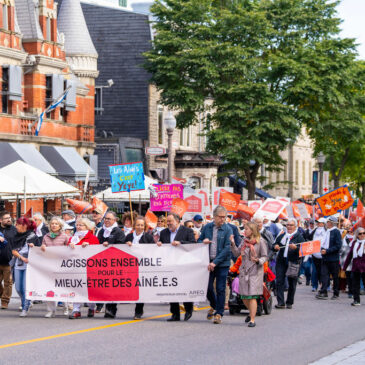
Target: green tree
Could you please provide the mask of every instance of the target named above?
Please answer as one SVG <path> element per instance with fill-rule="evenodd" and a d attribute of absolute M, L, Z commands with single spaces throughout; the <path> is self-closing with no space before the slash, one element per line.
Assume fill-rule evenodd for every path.
<path fill-rule="evenodd" d="M 205 100 L 210 97 L 213 101 L 210 111 L 213 128 L 205 130 L 209 138 L 208 148 L 211 152 L 219 154 L 226 163 L 226 168 L 246 180 L 250 199 L 254 198 L 255 186 L 260 167 L 264 163 L 268 171 L 280 170 L 283 161 L 280 154 L 298 135 L 303 124 L 318 119 L 318 110 L 312 110 L 309 96 L 313 88 L 316 92 L 316 103 L 320 102 L 318 96 L 328 92 L 331 100 L 333 93 L 338 93 L 334 86 L 326 84 L 325 80 L 332 82 L 330 76 L 331 68 L 326 57 L 327 45 L 333 40 L 331 50 L 339 59 L 341 54 L 352 54 L 353 41 L 341 41 L 333 36 L 338 35 L 340 21 L 335 16 L 337 2 L 329 3 L 325 0 L 168 0 L 156 2 L 151 9 L 157 20 L 155 24 L 156 34 L 152 51 L 146 53 L 146 69 L 152 73 L 152 81 L 161 92 L 161 102 L 171 108 L 179 111 L 177 119 L 178 127 L 185 127 L 196 122 L 198 113 L 206 109 Z M 317 77 L 322 77 L 320 90 L 312 75 L 319 63 L 322 71 L 316 73 Z"/>

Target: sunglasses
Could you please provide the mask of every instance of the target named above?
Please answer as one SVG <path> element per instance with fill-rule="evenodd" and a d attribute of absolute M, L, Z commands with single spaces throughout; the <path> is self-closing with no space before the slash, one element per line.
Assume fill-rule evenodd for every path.
<path fill-rule="evenodd" d="M 365 233 L 365 232 L 359 232 L 358 235 L 364 235 Z"/>

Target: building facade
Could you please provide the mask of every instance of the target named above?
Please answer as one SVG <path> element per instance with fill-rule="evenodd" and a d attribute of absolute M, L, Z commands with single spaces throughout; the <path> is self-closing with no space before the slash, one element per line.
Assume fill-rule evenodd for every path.
<path fill-rule="evenodd" d="M 90 38 L 83 16 L 79 0 L 65 0 L 61 9 L 57 10 L 57 2 L 53 0 L 0 0 L 0 76 L 1 80 L 0 119 L 0 168 L 19 159 L 76 185 L 81 185 L 89 170 L 89 175 L 95 176 L 93 169 L 89 167 L 83 158 L 94 154 L 94 109 L 95 79 L 98 75 L 97 66 L 97 54 Z M 69 90 L 63 104 L 45 115 L 39 134 L 35 135 L 39 115 L 67 89 Z"/>

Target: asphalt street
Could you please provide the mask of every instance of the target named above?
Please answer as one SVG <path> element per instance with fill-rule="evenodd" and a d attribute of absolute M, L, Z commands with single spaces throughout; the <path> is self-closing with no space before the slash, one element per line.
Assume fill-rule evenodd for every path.
<path fill-rule="evenodd" d="M 358 341 L 365 339 L 365 306 L 350 307 L 351 300 L 343 293 L 338 301 L 320 301 L 315 299 L 310 287 L 299 285 L 293 309 L 273 310 L 272 314 L 258 317 L 256 328 L 248 328 L 244 322 L 245 314 L 231 316 L 227 313 L 220 326 L 206 320 L 206 309 L 196 311 L 189 322 L 165 322 L 169 315 L 168 305 L 145 305 L 145 320 L 137 322 L 132 320 L 134 306 L 130 304 L 119 305 L 117 318 L 113 320 L 104 319 L 102 314 L 97 314 L 95 318 L 90 319 L 86 318 L 86 308 L 83 308 L 83 319 L 71 320 L 64 317 L 60 308 L 56 318 L 49 319 L 43 318 L 46 311 L 44 304 L 34 305 L 27 318 L 19 318 L 19 299 L 13 299 L 9 309 L 0 311 L 0 365 L 17 363 L 36 364 L 149 364 L 230 364 L 248 362 L 252 364 L 308 364 Z"/>

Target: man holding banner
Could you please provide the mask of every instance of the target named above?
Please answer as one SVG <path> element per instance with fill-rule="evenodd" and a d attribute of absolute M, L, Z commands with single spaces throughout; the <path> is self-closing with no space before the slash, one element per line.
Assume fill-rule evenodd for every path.
<path fill-rule="evenodd" d="M 186 243 L 196 243 L 193 230 L 184 226 L 180 224 L 180 216 L 174 213 L 170 213 L 167 217 L 167 226 L 169 227 L 161 231 L 160 236 L 160 241 L 156 243 L 158 245 L 170 243 L 175 246 Z M 171 322 L 176 321 L 180 321 L 180 312 L 179 303 L 170 303 L 170 311 L 172 315 L 167 321 Z M 184 302 L 185 314 L 184 321 L 188 321 L 192 316 L 193 310 L 193 302 Z"/>
<path fill-rule="evenodd" d="M 220 324 L 224 313 L 224 304 L 225 300 L 226 282 L 230 263 L 231 247 L 230 249 L 232 232 L 231 228 L 225 223 L 227 215 L 227 210 L 222 206 L 217 206 L 213 212 L 214 221 L 205 225 L 202 230 L 202 232 L 198 242 L 202 242 L 209 245 L 209 253 L 210 263 L 207 268 L 210 272 L 207 297 L 211 306 L 206 319 L 210 320 L 214 317 L 214 324 Z M 214 279 L 216 282 L 216 294 L 214 290 Z"/>

